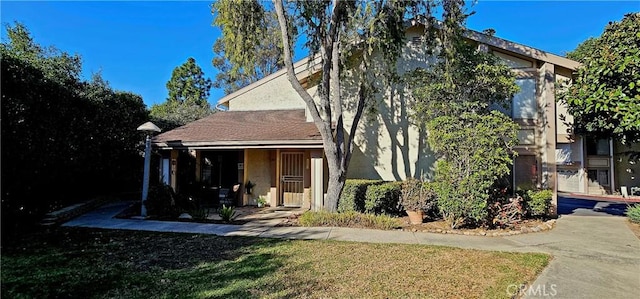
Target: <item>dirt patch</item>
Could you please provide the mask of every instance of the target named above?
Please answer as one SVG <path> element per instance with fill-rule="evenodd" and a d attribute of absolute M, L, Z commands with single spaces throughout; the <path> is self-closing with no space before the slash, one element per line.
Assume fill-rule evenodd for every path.
<path fill-rule="evenodd" d="M 635 223 L 628 221 L 627 224 L 630 229 L 635 235 L 639 240 L 640 238 L 640 225 L 639 223 Z"/>
<path fill-rule="evenodd" d="M 539 232 L 552 229 L 555 225 L 556 220 L 528 219 L 524 220 L 513 227 L 509 228 L 463 228 L 451 229 L 449 225 L 442 219 L 428 220 L 421 224 L 411 224 L 408 216 L 398 218 L 401 225 L 397 230 L 417 232 L 421 232 L 470 235 L 485 236 L 500 236 L 515 235 L 525 233 Z M 281 223 L 276 226 L 285 227 L 300 226 L 298 219 L 301 214 L 293 214 L 286 219 Z M 347 227 L 358 228 L 368 228 L 355 224 Z"/>

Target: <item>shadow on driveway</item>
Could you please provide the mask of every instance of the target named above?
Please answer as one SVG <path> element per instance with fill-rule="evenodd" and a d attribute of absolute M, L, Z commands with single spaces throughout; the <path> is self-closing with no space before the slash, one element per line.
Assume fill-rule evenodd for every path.
<path fill-rule="evenodd" d="M 624 216 L 629 203 L 624 202 L 605 201 L 571 198 L 572 197 L 558 196 L 558 214 L 561 215 L 595 216 L 606 216 L 610 215 L 617 216 Z"/>

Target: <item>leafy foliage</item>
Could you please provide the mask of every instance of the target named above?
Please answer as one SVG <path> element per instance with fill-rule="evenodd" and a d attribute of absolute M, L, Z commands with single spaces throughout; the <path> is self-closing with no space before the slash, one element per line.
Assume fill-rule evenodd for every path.
<path fill-rule="evenodd" d="M 418 123 L 424 123 L 428 131 L 428 142 L 431 149 L 441 158 L 436 162 L 435 187 L 438 199 L 438 208 L 444 219 L 454 228 L 464 224 L 478 224 L 487 221 L 489 189 L 497 179 L 509 173 L 512 161 L 510 149 L 517 144 L 517 131 L 519 127 L 508 117 L 496 111 L 491 111 L 490 107 L 495 104 L 506 106 L 509 100 L 518 90 L 515 79 L 508 66 L 499 62 L 498 58 L 477 49 L 476 45 L 464 39 L 462 34 L 467 16 L 463 10 L 463 1 L 444 1 L 445 14 L 441 30 L 434 32 L 441 44 L 441 49 L 435 56 L 435 62 L 430 65 L 428 69 L 418 69 L 409 75 L 413 76 L 414 116 Z"/>
<path fill-rule="evenodd" d="M 510 149 L 517 144 L 517 132 L 518 126 L 506 116 L 496 111 L 483 115 L 472 113 L 464 113 L 459 116 L 441 116 L 436 118 L 428 123 L 429 134 L 428 139 L 429 144 L 434 151 L 440 155 L 441 159 L 436 162 L 436 169 L 435 180 L 438 184 L 437 190 L 438 198 L 438 207 L 443 216 L 454 228 L 463 223 L 480 223 L 486 220 L 488 191 L 497 179 L 509 173 L 512 161 Z"/>
<path fill-rule="evenodd" d="M 42 47 L 35 42 L 24 24 L 15 24 L 6 26 L 8 39 L 0 45 L 2 75 L 1 127 L 2 133 L 2 231 L 18 233 L 16 226 L 35 220 L 44 213 L 99 193 L 105 193 L 135 190 L 139 188 L 142 166 L 139 150 L 143 137 L 136 131 L 136 127 L 148 120 L 148 114 L 140 96 L 127 92 L 115 91 L 97 74 L 88 82 L 80 81 L 79 74 L 82 68 L 80 57 L 63 52 L 53 47 Z"/>
<path fill-rule="evenodd" d="M 245 1 L 223 0 L 214 2 L 212 6 L 212 12 L 214 16 L 213 24 L 222 29 L 223 35 L 214 42 L 213 49 L 215 56 L 212 61 L 213 66 L 219 70 L 213 83 L 213 87 L 223 89 L 227 95 L 249 84 L 267 76 L 284 67 L 282 40 L 276 13 L 265 11 L 257 2 Z M 242 35 L 243 30 L 238 30 L 237 26 L 251 26 L 253 34 L 248 36 Z M 254 10 L 254 14 L 246 15 L 242 13 L 247 9 Z M 241 42 L 237 39 L 251 38 L 250 42 Z"/>
<path fill-rule="evenodd" d="M 208 97 L 212 84 L 211 80 L 205 77 L 204 73 L 193 58 L 189 57 L 185 63 L 177 67 L 173 70 L 171 79 L 167 82 L 168 98 L 163 104 L 156 104 L 151 107 L 151 118 L 164 130 L 169 130 L 193 121 L 207 116 L 213 113 L 208 102 Z"/>
<path fill-rule="evenodd" d="M 636 204 L 627 208 L 626 214 L 630 221 L 636 223 L 640 223 L 640 204 Z"/>
<path fill-rule="evenodd" d="M 350 212 L 348 211 L 364 212 L 365 208 L 364 207 L 366 196 L 366 191 L 369 186 L 383 183 L 383 181 L 375 180 L 354 179 L 346 180 L 344 188 L 339 201 L 338 212 Z"/>
<path fill-rule="evenodd" d="M 527 190 L 527 195 L 525 203 L 526 209 L 528 214 L 534 217 L 538 217 L 547 216 L 549 213 L 549 211 L 553 194 L 552 190 L 544 189 L 546 190 L 536 190 L 538 191 L 531 190 Z"/>
<path fill-rule="evenodd" d="M 640 29 L 640 13 L 627 14 L 620 22 L 610 22 L 600 37 L 587 40 L 568 56 L 578 60 L 584 64 L 578 70 L 574 82 L 562 90 L 559 95 L 560 100 L 568 104 L 568 112 L 574 116 L 574 125 L 577 133 L 585 133 L 603 138 L 615 137 L 624 143 L 640 142 L 640 85 Z"/>
<path fill-rule="evenodd" d="M 234 207 L 233 206 L 229 206 L 223 205 L 221 209 L 220 207 L 219 214 L 219 215 L 223 221 L 228 222 L 229 222 L 235 218 L 237 213 L 236 212 Z"/>
<path fill-rule="evenodd" d="M 364 206 L 366 214 L 367 213 L 393 215 L 400 215 L 402 210 L 399 210 L 399 201 L 402 188 L 402 182 L 386 182 L 379 185 L 371 185 L 366 189 Z"/>

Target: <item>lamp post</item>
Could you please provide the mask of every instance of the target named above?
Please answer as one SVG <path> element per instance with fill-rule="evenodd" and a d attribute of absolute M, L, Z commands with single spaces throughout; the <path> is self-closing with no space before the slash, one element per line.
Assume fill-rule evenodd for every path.
<path fill-rule="evenodd" d="M 137 128 L 138 131 L 142 131 L 147 133 L 145 143 L 144 165 L 143 184 L 142 188 L 141 211 L 141 218 L 147 217 L 147 212 L 145 203 L 147 199 L 149 186 L 150 161 L 151 151 L 151 134 L 154 132 L 159 132 L 162 130 L 151 122 L 146 122 Z"/>

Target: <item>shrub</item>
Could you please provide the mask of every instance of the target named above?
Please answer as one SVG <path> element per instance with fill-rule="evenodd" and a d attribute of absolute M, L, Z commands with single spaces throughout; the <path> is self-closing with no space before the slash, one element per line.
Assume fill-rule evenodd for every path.
<path fill-rule="evenodd" d="M 236 216 L 236 212 L 234 207 L 233 206 L 229 206 L 223 205 L 219 212 L 219 215 L 223 221 L 228 222 L 229 222 Z"/>
<path fill-rule="evenodd" d="M 472 176 L 464 178 L 457 183 L 455 183 L 456 178 L 451 178 L 451 164 L 443 160 L 439 160 L 436 165 L 436 176 L 438 180 L 434 185 L 434 189 L 437 195 L 437 204 L 439 212 L 452 229 L 465 225 L 480 225 L 485 223 L 488 217 L 488 203 L 489 195 L 486 190 L 492 185 L 482 178 Z"/>
<path fill-rule="evenodd" d="M 506 201 L 497 200 L 490 208 L 493 216 L 492 223 L 494 225 L 502 228 L 507 227 L 512 227 L 519 223 L 522 219 L 524 212 L 523 204 L 524 200 L 520 195 L 510 198 Z"/>
<path fill-rule="evenodd" d="M 347 180 L 344 187 L 338 203 L 338 212 L 346 212 L 351 211 L 364 212 L 365 210 L 365 206 L 364 208 L 367 187 L 371 185 L 381 184 L 384 181 L 374 180 L 353 179 L 351 180 Z"/>
<path fill-rule="evenodd" d="M 628 207 L 626 212 L 627 216 L 631 222 L 638 223 L 640 223 L 640 204 L 635 204 L 635 205 Z"/>
<path fill-rule="evenodd" d="M 436 207 L 437 207 L 436 196 L 433 183 L 425 182 L 411 178 L 403 182 L 402 185 L 400 203 L 400 210 L 413 211 L 421 210 L 428 214 L 432 214 Z"/>
<path fill-rule="evenodd" d="M 180 210 L 176 202 L 182 201 L 177 197 L 179 197 L 173 190 L 170 186 L 163 184 L 159 185 L 151 186 L 148 193 L 147 199 L 145 203 L 149 215 L 152 215 L 164 217 L 178 217 Z"/>
<path fill-rule="evenodd" d="M 528 214 L 534 217 L 539 217 L 548 215 L 548 212 L 550 207 L 553 194 L 551 190 L 545 189 L 547 190 L 538 190 L 540 191 L 529 190 L 526 192 L 527 196 L 525 203 L 525 207 Z"/>
<path fill-rule="evenodd" d="M 299 221 L 300 225 L 309 227 L 314 226 L 351 227 L 357 227 L 390 230 L 400 227 L 401 225 L 398 219 L 385 215 L 381 215 L 365 214 L 351 211 L 342 213 L 332 213 L 324 211 L 315 212 L 311 211 L 308 211 L 300 216 Z"/>
<path fill-rule="evenodd" d="M 398 215 L 402 212 L 399 208 L 399 202 L 402 186 L 402 182 L 388 182 L 378 185 L 369 185 L 366 191 L 364 207 L 366 213 L 381 214 L 394 215 Z"/>

